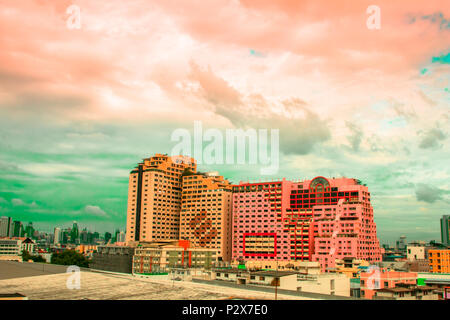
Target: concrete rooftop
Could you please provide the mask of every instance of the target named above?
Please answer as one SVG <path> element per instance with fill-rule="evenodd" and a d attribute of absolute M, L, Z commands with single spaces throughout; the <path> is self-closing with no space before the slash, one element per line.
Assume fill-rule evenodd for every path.
<path fill-rule="evenodd" d="M 51 265 L 0 261 L 0 294 L 11 293 L 20 293 L 27 296 L 31 300 L 77 300 L 81 299 L 104 300 L 216 300 L 233 298 L 250 299 L 274 299 L 274 293 L 257 292 L 249 290 L 181 281 L 174 281 L 152 278 L 136 278 L 131 275 L 121 274 L 100 273 L 87 270 L 81 272 L 81 289 L 68 290 L 66 284 L 70 274 L 65 273 L 67 267 Z M 315 300 L 310 298 L 285 295 L 278 294 L 279 299 L 290 299 Z"/>

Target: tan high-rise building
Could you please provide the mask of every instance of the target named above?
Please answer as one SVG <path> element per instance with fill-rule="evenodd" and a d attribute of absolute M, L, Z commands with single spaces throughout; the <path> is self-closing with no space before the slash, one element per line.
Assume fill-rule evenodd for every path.
<path fill-rule="evenodd" d="M 221 176 L 216 173 L 191 173 L 193 174 L 183 176 L 183 182 L 182 203 L 180 219 L 180 240 L 190 240 L 192 247 L 197 247 L 211 249 L 216 249 L 219 260 L 226 261 L 231 261 L 231 256 L 232 242 L 231 235 L 232 221 L 231 217 L 232 203 L 232 188 L 229 182 Z"/>
<path fill-rule="evenodd" d="M 154 156 L 143 160 L 130 174 L 129 179 L 126 243 L 139 242 L 144 242 L 168 240 L 179 240 L 179 234 L 180 214 L 181 206 L 182 178 L 183 173 L 187 168 L 192 172 L 196 172 L 196 163 L 193 158 L 180 156 L 171 157 L 167 155 L 159 154 L 155 154 Z"/>

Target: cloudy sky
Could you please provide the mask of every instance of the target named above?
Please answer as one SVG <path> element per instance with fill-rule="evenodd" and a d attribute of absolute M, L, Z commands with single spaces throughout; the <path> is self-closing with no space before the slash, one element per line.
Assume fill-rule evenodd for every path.
<path fill-rule="evenodd" d="M 157 152 L 170 153 L 174 143 L 170 141 L 171 133 L 178 128 L 192 129 L 195 120 L 201 120 L 204 128 L 263 128 L 280 130 L 280 171 L 273 178 L 309 179 L 318 175 L 355 177 L 367 184 L 371 192 L 379 237 L 383 243 L 392 242 L 404 233 L 409 239 L 439 240 L 439 217 L 450 212 L 449 136 L 450 6 L 449 1 L 326 1 L 260 0 L 156 1 L 28 0 L 18 1 L 0 0 L 0 174 L 0 214 L 24 221 L 34 221 L 42 230 L 51 230 L 56 225 L 65 226 L 76 220 L 82 225 L 102 232 L 125 226 L 128 173 L 141 159 Z M 234 182 L 259 178 L 259 168 L 250 165 L 234 166 L 200 166 L 201 170 L 217 169 Z M 381 8 L 381 29 L 367 29 L 367 7 L 373 3 Z M 68 28 L 73 21 L 67 10 L 72 4 L 81 9 L 81 29 Z"/>

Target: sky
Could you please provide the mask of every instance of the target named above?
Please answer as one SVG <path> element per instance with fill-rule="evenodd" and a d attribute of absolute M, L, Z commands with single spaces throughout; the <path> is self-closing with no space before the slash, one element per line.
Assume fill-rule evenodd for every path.
<path fill-rule="evenodd" d="M 170 153 L 172 147 L 171 134 L 178 128 L 192 129 L 195 121 L 201 121 L 203 127 L 221 130 L 243 128 L 280 129 L 280 169 L 275 175 L 262 178 L 312 179 L 316 176 L 358 178 L 369 187 L 380 241 L 391 244 L 402 234 L 410 240 L 440 240 L 439 217 L 450 212 L 449 128 L 450 120 L 450 1 L 322 1 L 262 0 L 156 1 L 28 0 L 18 1 L 0 0 L 0 187 L 0 214 L 25 222 L 32 221 L 43 230 L 50 231 L 56 226 L 68 226 L 75 220 L 81 225 L 103 232 L 125 227 L 128 175 L 141 159 L 157 153 Z M 261 178 L 258 167 L 253 165 L 203 165 L 198 169 L 218 171 L 233 182 Z M 366 12 L 370 4 L 380 7 L 380 29 L 369 29 L 366 23 L 371 14 Z M 74 28 L 74 11 L 67 11 L 73 5 L 80 9 L 80 28 Z"/>

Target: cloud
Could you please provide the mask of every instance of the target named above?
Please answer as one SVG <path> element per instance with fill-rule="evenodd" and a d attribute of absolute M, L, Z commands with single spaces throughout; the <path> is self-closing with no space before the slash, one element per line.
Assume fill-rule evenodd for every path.
<path fill-rule="evenodd" d="M 84 208 L 84 212 L 90 215 L 101 217 L 109 217 L 109 215 L 98 206 L 88 205 L 87 204 Z"/>
<path fill-rule="evenodd" d="M 260 94 L 252 94 L 245 96 L 231 86 L 223 79 L 215 74 L 210 67 L 203 71 L 196 63 L 191 63 L 191 79 L 199 84 L 198 97 L 203 99 L 215 113 L 227 119 L 237 128 L 280 129 L 280 150 L 286 154 L 307 154 L 313 150 L 314 146 L 329 139 L 331 135 L 326 123 L 317 114 L 310 110 L 308 104 L 300 98 L 294 97 L 287 99 L 270 101 Z"/>
<path fill-rule="evenodd" d="M 437 128 L 433 128 L 421 134 L 421 139 L 419 143 L 419 147 L 423 149 L 437 148 L 442 146 L 438 142 L 446 139 L 446 135 L 441 129 Z"/>
<path fill-rule="evenodd" d="M 443 199 L 442 193 L 443 195 L 443 190 L 440 189 L 426 184 L 421 183 L 416 186 L 415 194 L 418 201 L 421 201 L 429 203 L 433 203 L 439 200 Z"/>
<path fill-rule="evenodd" d="M 24 206 L 26 205 L 24 201 L 20 199 L 14 198 L 16 199 L 12 199 L 11 202 L 14 206 Z"/>
<path fill-rule="evenodd" d="M 362 140 L 363 134 L 363 132 L 361 128 L 355 124 L 352 123 L 348 121 L 345 122 L 347 128 L 351 131 L 351 135 L 347 137 L 354 151 L 359 151 L 359 148 Z"/>

